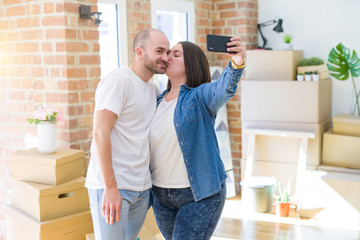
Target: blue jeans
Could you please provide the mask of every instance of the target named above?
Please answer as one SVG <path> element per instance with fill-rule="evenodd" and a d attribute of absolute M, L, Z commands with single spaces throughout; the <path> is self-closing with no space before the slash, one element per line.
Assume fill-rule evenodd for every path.
<path fill-rule="evenodd" d="M 166 240 L 195 240 L 210 239 L 220 218 L 224 205 L 226 197 L 226 186 L 224 182 L 222 185 L 221 191 L 212 196 L 199 201 L 195 201 L 192 193 L 191 188 L 174 189 L 163 188 L 152 186 L 153 207 L 156 220 L 160 230 Z"/>
<path fill-rule="evenodd" d="M 149 201 L 150 190 L 148 190 L 141 192 L 125 190 L 119 189 L 122 199 L 122 207 L 119 222 L 114 221 L 113 226 L 106 223 L 101 211 L 102 209 L 102 198 L 104 189 L 89 189 L 89 198 L 92 217 L 94 229 L 95 239 L 98 240 L 136 240 L 137 237 L 144 222 L 147 213 Z"/>

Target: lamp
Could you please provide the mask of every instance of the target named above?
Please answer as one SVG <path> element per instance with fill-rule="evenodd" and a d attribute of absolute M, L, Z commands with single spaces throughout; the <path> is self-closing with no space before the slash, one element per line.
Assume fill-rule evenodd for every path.
<path fill-rule="evenodd" d="M 261 30 L 261 28 L 267 26 L 272 25 L 276 23 L 276 19 L 272 20 L 257 24 L 258 29 L 263 41 L 263 46 L 258 48 L 263 49 L 271 50 L 271 48 L 265 48 L 266 42 L 267 44 L 267 40 L 264 36 Z M 273 32 L 274 31 L 279 33 L 284 31 L 283 30 L 282 23 L 283 21 L 280 17 L 277 21 L 277 25 L 273 28 Z"/>
<path fill-rule="evenodd" d="M 91 12 L 90 6 L 82 5 L 79 8 L 80 18 L 83 19 L 91 19 L 95 25 L 99 26 L 99 24 L 103 21 L 100 18 L 102 13 L 100 12 Z"/>

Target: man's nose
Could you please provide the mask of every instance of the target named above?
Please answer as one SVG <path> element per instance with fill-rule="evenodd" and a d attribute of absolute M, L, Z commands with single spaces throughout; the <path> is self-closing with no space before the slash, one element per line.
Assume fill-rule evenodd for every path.
<path fill-rule="evenodd" d="M 170 61 L 170 54 L 166 53 L 163 53 L 162 56 L 162 60 L 168 62 Z"/>

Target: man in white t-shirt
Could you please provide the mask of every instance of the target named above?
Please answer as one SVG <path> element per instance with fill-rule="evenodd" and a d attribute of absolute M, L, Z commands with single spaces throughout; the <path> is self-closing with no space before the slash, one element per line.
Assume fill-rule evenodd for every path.
<path fill-rule="evenodd" d="M 95 104 L 93 130 L 93 141 L 91 147 L 91 156 L 86 181 L 86 186 L 89 190 L 89 196 L 95 235 L 96 240 L 135 240 L 141 228 L 147 212 L 150 189 L 152 185 L 149 167 L 149 142 L 148 138 L 150 122 L 155 112 L 156 106 L 156 94 L 157 89 L 153 82 L 149 81 L 153 74 L 161 74 L 165 73 L 168 61 L 168 54 L 170 50 L 170 44 L 164 33 L 155 29 L 147 29 L 138 33 L 134 40 L 134 48 L 135 58 L 129 67 L 122 67 L 114 70 L 99 82 L 95 95 Z"/>

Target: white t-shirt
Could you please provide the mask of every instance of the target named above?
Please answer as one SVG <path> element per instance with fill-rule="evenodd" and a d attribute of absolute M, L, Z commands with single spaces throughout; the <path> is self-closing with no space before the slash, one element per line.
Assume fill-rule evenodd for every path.
<path fill-rule="evenodd" d="M 177 99 L 167 102 L 164 98 L 159 105 L 151 122 L 150 127 L 150 151 L 151 155 L 150 166 L 153 185 L 165 188 L 185 188 L 190 186 L 182 152 L 181 151 L 174 125 L 174 111 L 177 103 Z"/>
<path fill-rule="evenodd" d="M 94 112 L 105 109 L 110 110 L 119 116 L 111 132 L 112 162 L 118 189 L 123 189 L 137 191 L 142 191 L 151 188 L 152 184 L 149 168 L 150 155 L 149 150 L 149 124 L 155 112 L 156 106 L 156 87 L 152 81 L 145 82 L 141 79 L 127 67 L 122 67 L 113 71 L 99 82 L 95 95 L 95 108 Z M 91 144 L 91 159 L 89 164 L 85 187 L 90 188 L 99 189 L 104 187 L 103 179 L 98 162 L 96 151 L 96 144 Z"/>

